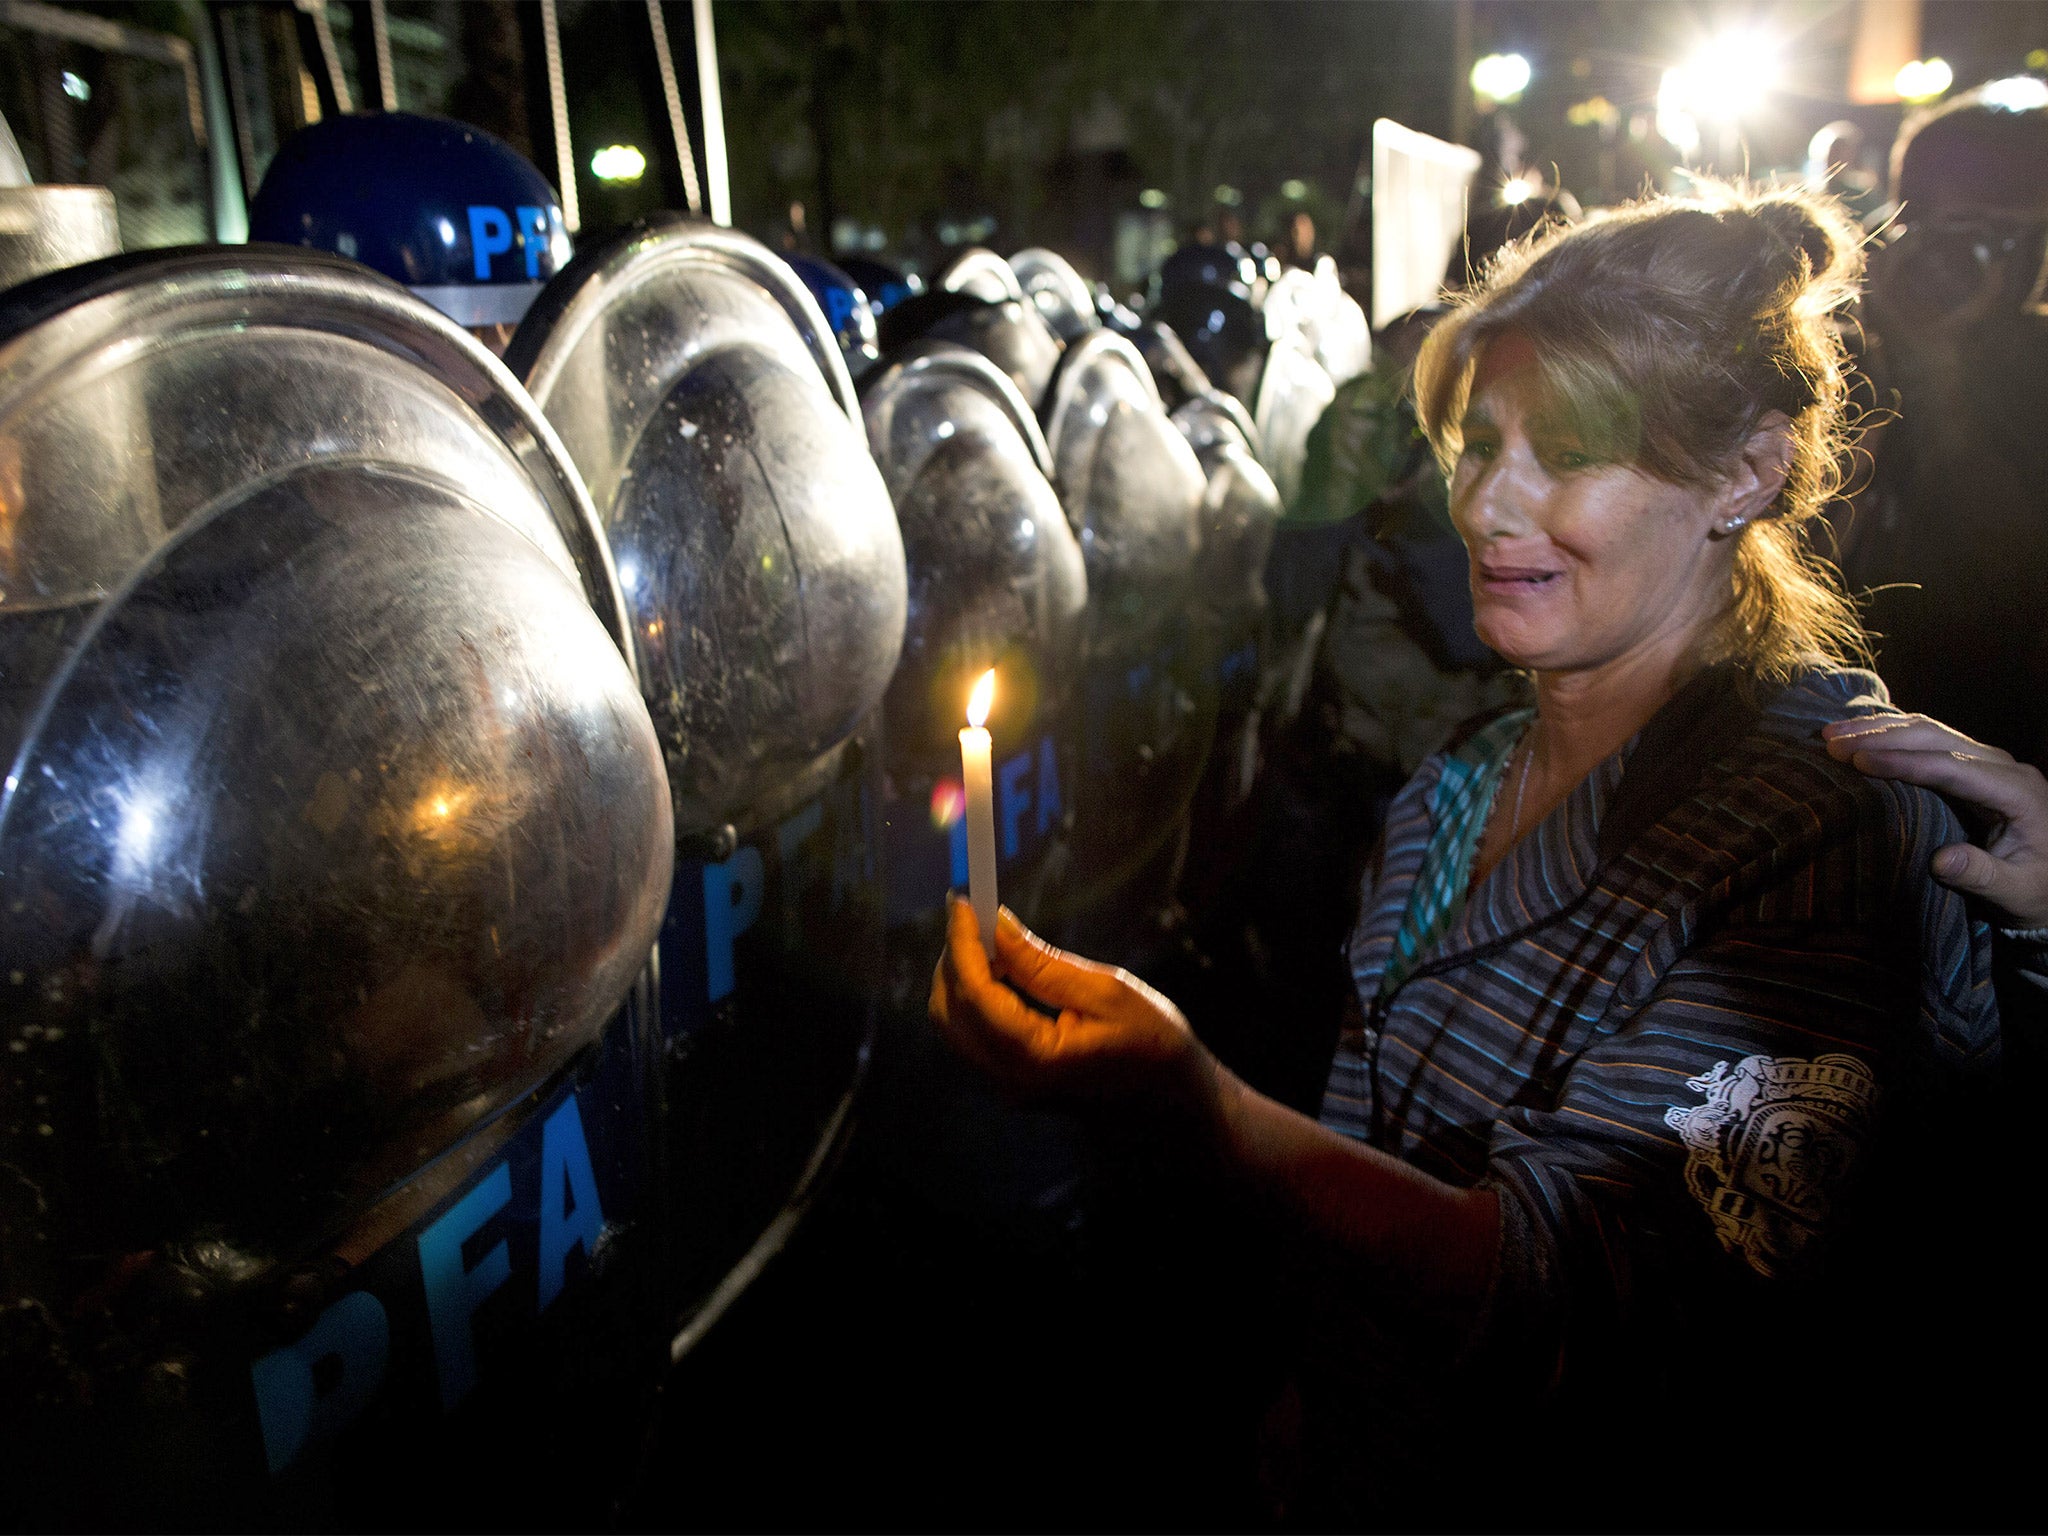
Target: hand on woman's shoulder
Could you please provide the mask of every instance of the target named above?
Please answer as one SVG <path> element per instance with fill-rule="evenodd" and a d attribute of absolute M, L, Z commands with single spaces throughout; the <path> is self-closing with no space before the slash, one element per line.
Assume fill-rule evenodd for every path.
<path fill-rule="evenodd" d="M 1979 845 L 1960 841 L 1943 847 L 1931 858 L 1931 872 L 1938 881 L 1962 893 L 1986 899 L 1999 909 L 2011 930 L 2048 929 L 2048 781 L 2038 769 L 1921 715 L 1888 714 L 1840 720 L 1821 729 L 1829 755 L 1870 775 L 1918 784 L 1958 800 L 1993 818 Z"/>

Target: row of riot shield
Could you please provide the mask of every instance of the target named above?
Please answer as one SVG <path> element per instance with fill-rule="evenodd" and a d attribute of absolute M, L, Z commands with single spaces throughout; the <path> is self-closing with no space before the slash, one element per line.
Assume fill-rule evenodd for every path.
<path fill-rule="evenodd" d="M 680 220 L 643 229 L 563 271 L 536 305 L 508 354 L 523 383 L 454 324 L 353 263 L 261 246 L 116 258 L 65 270 L 0 295 L 0 974 L 6 975 L 0 1096 L 0 1415 L 20 1461 L 0 1505 L 17 1524 L 597 1524 L 631 1487 L 660 1380 L 786 1236 L 842 1142 L 881 998 L 880 709 L 903 639 L 907 574 L 895 518 L 827 323 L 789 270 L 749 240 Z"/>
<path fill-rule="evenodd" d="M 22 1458 L 4 1507 L 18 1523 L 597 1522 L 633 1482 L 658 1384 L 786 1238 L 843 1144 L 880 1011 L 917 995 L 965 855 L 957 732 L 970 679 L 994 666 L 998 857 L 1005 900 L 1057 936 L 1124 959 L 1158 936 L 1206 793 L 1241 793 L 1260 621 L 1259 566 L 1278 506 L 1256 423 L 1229 395 L 1203 388 L 1169 416 L 1153 369 L 1057 257 L 972 254 L 870 331 L 850 326 L 865 379 L 857 396 L 836 326 L 791 268 L 745 237 L 675 217 L 586 251 L 542 292 L 500 365 L 465 332 L 353 263 L 261 247 L 112 258 L 0 294 L 0 986 L 0 1139 L 0 1415 Z"/>
<path fill-rule="evenodd" d="M 897 949 L 924 956 L 943 888 L 965 884 L 966 854 L 954 736 L 968 682 L 991 665 L 1001 678 L 996 731 L 998 863 L 1004 899 L 1032 923 L 1074 946 L 1136 964 L 1167 936 L 1191 843 L 1201 844 L 1205 820 L 1241 799 L 1255 760 L 1265 548 L 1281 508 L 1248 413 L 1203 380 L 1171 416 L 1154 367 L 1132 338 L 1102 324 L 1089 286 L 1056 254 L 1032 249 L 1008 260 L 974 249 L 955 258 L 925 293 L 892 306 L 880 321 L 881 365 L 862 384 L 871 444 L 897 502 L 913 577 L 907 665 L 890 700 L 891 779 L 891 913 L 901 932 L 924 925 L 924 942 Z M 898 979 L 905 997 L 922 983 L 914 968 Z"/>

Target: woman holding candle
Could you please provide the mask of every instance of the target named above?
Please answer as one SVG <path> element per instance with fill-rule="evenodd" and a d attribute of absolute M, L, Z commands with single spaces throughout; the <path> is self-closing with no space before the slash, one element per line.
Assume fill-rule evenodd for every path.
<path fill-rule="evenodd" d="M 1318 1120 L 1261 1097 L 1202 1048 L 1173 1004 L 1129 976 L 1048 948 L 1003 915 L 992 959 L 960 906 L 932 989 L 932 1017 L 958 1048 L 1023 1091 L 1168 1104 L 1236 1189 L 1272 1216 L 1341 1300 L 1300 1376 L 1313 1446 L 1309 1517 L 1472 1523 L 1475 1497 L 1554 1481 L 1562 1455 L 1594 1458 L 1606 1489 L 1662 1488 L 1662 1512 L 1623 1505 L 1636 1519 L 1787 1524 L 1834 1486 L 1781 1437 L 1823 1437 L 1849 1420 L 1871 1345 L 1801 1329 L 1842 1324 L 1854 1275 L 1905 1273 L 1899 1253 L 1858 1261 L 1912 1225 L 1897 1203 L 1929 1167 L 1944 1092 L 1998 1055 L 1987 928 L 1928 873 L 1933 853 L 1961 835 L 1933 793 L 1860 775 L 1826 751 L 1824 725 L 1889 712 L 1846 596 L 1806 540 L 1839 465 L 1846 383 L 1832 314 L 1854 295 L 1858 239 L 1831 201 L 1728 188 L 1689 202 L 1656 198 L 1508 252 L 1430 337 L 1417 366 L 1418 415 L 1447 468 L 1482 640 L 1533 676 L 1535 705 L 1483 717 L 1423 766 L 1395 801 L 1348 950 L 1357 1009 L 1341 1039 Z"/>

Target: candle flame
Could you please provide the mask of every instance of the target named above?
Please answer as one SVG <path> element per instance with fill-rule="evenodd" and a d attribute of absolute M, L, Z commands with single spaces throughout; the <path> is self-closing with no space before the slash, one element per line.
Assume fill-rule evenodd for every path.
<path fill-rule="evenodd" d="M 967 706 L 967 719 L 970 726 L 977 728 L 985 726 L 992 704 L 996 679 L 995 669 L 991 668 L 982 675 L 973 687 Z"/>

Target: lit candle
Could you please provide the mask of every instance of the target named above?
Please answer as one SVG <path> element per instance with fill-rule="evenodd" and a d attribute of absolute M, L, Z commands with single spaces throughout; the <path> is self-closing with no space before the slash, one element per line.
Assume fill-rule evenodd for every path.
<path fill-rule="evenodd" d="M 992 668 L 983 674 L 972 690 L 967 709 L 968 726 L 960 732 L 964 784 L 970 896 L 985 949 L 993 955 L 998 904 L 991 771 L 991 736 L 985 725 L 992 703 L 996 675 Z"/>

